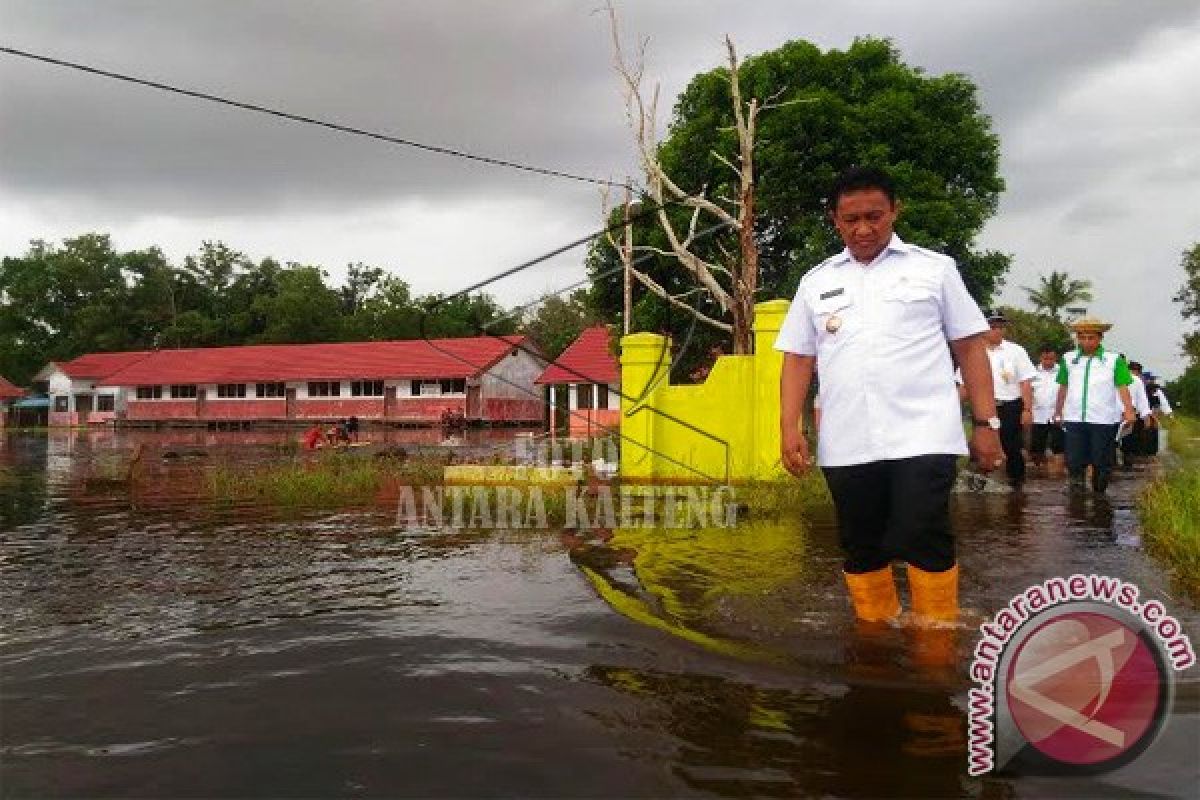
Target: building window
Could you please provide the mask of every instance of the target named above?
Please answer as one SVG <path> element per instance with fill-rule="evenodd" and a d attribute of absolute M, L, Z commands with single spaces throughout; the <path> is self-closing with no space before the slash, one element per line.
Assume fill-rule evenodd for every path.
<path fill-rule="evenodd" d="M 450 379 L 440 381 L 440 390 L 443 395 L 452 394 L 465 394 L 466 388 L 466 379 Z"/>
<path fill-rule="evenodd" d="M 411 381 L 411 396 L 427 396 L 436 397 L 442 395 L 442 382 L 435 380 L 431 381 L 427 380 L 423 381 L 417 380 Z"/>
<path fill-rule="evenodd" d="M 282 382 L 271 382 L 269 383 L 256 383 L 256 396 L 262 398 L 285 397 L 285 384 Z"/>
<path fill-rule="evenodd" d="M 197 387 L 192 383 L 187 385 L 170 385 L 170 397 L 173 399 L 188 399 L 197 397 Z"/>
<path fill-rule="evenodd" d="M 351 384 L 351 395 L 356 397 L 367 396 L 384 396 L 384 381 L 379 380 L 373 381 L 353 381 Z"/>
<path fill-rule="evenodd" d="M 69 398 L 66 396 L 56 396 L 54 400 L 54 408 L 55 412 L 60 413 L 67 412 L 69 408 Z"/>
<path fill-rule="evenodd" d="M 606 384 L 598 384 L 596 387 L 596 408 L 599 410 L 609 410 L 609 386 Z"/>
<path fill-rule="evenodd" d="M 237 384 L 219 384 L 217 387 L 217 396 L 220 398 L 246 398 L 246 384 L 235 383 Z"/>
<path fill-rule="evenodd" d="M 153 386 L 138 386 L 136 389 L 136 398 L 140 400 L 162 399 L 162 387 L 158 385 Z"/>
<path fill-rule="evenodd" d="M 97 396 L 97 403 L 96 410 L 102 412 L 111 412 L 115 410 L 115 396 L 110 394 L 102 394 Z"/>
<path fill-rule="evenodd" d="M 593 408 L 593 386 L 590 384 L 578 384 L 576 387 L 577 409 L 583 410 Z"/>
<path fill-rule="evenodd" d="M 308 382 L 308 397 L 327 397 L 331 396 L 335 397 L 340 396 L 340 382 L 335 381 L 333 382 Z"/>

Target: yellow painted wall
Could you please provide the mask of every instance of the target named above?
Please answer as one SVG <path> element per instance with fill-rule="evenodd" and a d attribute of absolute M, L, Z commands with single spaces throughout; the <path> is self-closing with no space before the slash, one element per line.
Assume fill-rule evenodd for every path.
<path fill-rule="evenodd" d="M 622 399 L 621 408 L 621 477 L 630 479 L 708 482 L 782 480 L 788 477 L 780 462 L 779 415 L 779 381 L 783 355 L 773 348 L 774 340 L 790 304 L 784 299 L 757 304 L 755 311 L 755 355 L 721 355 L 704 384 L 673 386 L 667 381 L 670 367 L 670 340 L 657 334 L 637 333 L 621 338 Z"/>

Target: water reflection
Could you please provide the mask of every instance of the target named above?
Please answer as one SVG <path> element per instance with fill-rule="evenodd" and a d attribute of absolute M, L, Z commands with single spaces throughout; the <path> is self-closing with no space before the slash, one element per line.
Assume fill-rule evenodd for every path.
<path fill-rule="evenodd" d="M 1118 475 L 1108 501 L 1071 499 L 1060 485 L 1035 481 L 1022 495 L 956 497 L 954 510 L 963 567 L 964 628 L 939 645 L 910 628 L 856 628 L 842 587 L 835 531 L 828 519 L 760 518 L 734 528 L 597 532 L 424 530 L 398 528 L 392 508 L 274 515 L 251 504 L 218 507 L 195 501 L 194 482 L 215 458 L 277 459 L 287 435 L 184 431 L 0 436 L 0 647 L 4 724 L 0 729 L 0 780 L 12 795 L 271 795 L 932 796 L 1063 795 L 1063 787 L 1011 778 L 971 781 L 964 778 L 964 671 L 976 624 L 1021 589 L 1053 575 L 1093 571 L 1123 576 L 1166 604 L 1195 636 L 1200 616 L 1169 594 L 1160 568 L 1137 548 L 1134 481 Z M 1121 793 L 1132 788 L 1186 795 L 1200 778 L 1194 752 L 1200 709 L 1194 676 L 1187 676 L 1161 751 L 1150 751 L 1119 778 L 1068 787 L 1073 794 Z M 139 442 L 156 450 L 140 490 L 94 479 L 127 462 Z M 162 458 L 162 451 L 202 448 L 211 454 Z M 956 666 L 937 668 L 935 663 L 948 646 Z"/>
<path fill-rule="evenodd" d="M 638 723 L 669 732 L 677 741 L 672 770 L 687 786 L 728 797 L 773 796 L 928 797 L 961 796 L 966 788 L 960 775 L 965 743 L 964 719 L 946 691 L 864 683 L 788 688 L 761 686 L 711 675 L 684 674 L 614 666 L 596 666 L 588 670 L 589 679 L 649 702 Z"/>

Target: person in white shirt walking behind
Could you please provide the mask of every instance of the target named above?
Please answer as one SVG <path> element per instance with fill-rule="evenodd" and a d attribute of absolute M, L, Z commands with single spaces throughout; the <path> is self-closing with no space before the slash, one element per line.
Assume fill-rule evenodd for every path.
<path fill-rule="evenodd" d="M 1078 348 L 1062 357 L 1057 380 L 1060 386 L 1056 407 L 1056 419 L 1065 422 L 1066 450 L 1069 480 L 1073 489 L 1083 488 L 1087 466 L 1092 467 L 1092 489 L 1099 494 L 1106 492 L 1113 464 L 1118 430 L 1122 422 L 1131 426 L 1136 418 L 1129 387 L 1133 380 L 1128 365 L 1123 356 L 1105 351 L 1101 343 L 1104 334 L 1113 325 L 1093 318 L 1083 318 L 1070 325 L 1076 334 Z"/>
<path fill-rule="evenodd" d="M 1132 381 L 1129 387 L 1133 406 L 1137 416 L 1131 431 L 1119 443 L 1123 471 L 1129 472 L 1133 470 L 1137 458 L 1143 452 L 1148 429 L 1157 437 L 1157 431 L 1154 427 L 1155 420 L 1149 402 L 1145 385 L 1142 376 L 1142 364 L 1130 360 L 1129 365 Z"/>
<path fill-rule="evenodd" d="M 1045 467 L 1048 476 L 1061 476 L 1064 471 L 1064 433 L 1062 427 L 1054 422 L 1054 418 L 1059 387 L 1057 380 L 1060 355 L 1054 344 L 1042 344 L 1032 380 L 1033 406 L 1033 427 L 1031 437 L 1030 454 L 1035 463 Z M 1050 460 L 1046 461 L 1046 450 L 1050 451 Z"/>
<path fill-rule="evenodd" d="M 999 310 L 989 310 L 984 313 L 990 328 L 986 335 L 988 357 L 990 362 L 997 413 L 1001 423 L 1000 438 L 1006 462 L 1007 475 L 1013 488 L 1020 488 L 1024 481 L 1026 469 L 1023 453 L 1023 431 L 1033 424 L 1033 403 L 1032 382 L 1035 372 L 1031 360 L 1023 347 L 1004 338 L 1008 323 L 1007 318 Z"/>

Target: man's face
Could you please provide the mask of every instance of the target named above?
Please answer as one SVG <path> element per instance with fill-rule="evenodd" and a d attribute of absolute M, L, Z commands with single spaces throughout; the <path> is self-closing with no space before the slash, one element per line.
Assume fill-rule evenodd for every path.
<path fill-rule="evenodd" d="M 1086 354 L 1091 354 L 1097 349 L 1101 342 L 1102 335 L 1094 332 L 1078 332 L 1076 335 L 1077 342 L 1082 352 Z"/>
<path fill-rule="evenodd" d="M 854 258 L 861 263 L 869 263 L 885 248 L 892 236 L 894 223 L 900 207 L 891 203 L 885 193 L 879 189 L 865 189 L 843 193 L 838 197 L 836 206 L 832 213 L 832 220 L 843 241 Z"/>
<path fill-rule="evenodd" d="M 1048 369 L 1054 366 L 1058 360 L 1058 354 L 1054 351 L 1042 351 L 1040 354 L 1040 364 L 1044 369 Z"/>
<path fill-rule="evenodd" d="M 998 346 L 1003 341 L 1005 333 L 1006 327 L 1005 323 L 997 321 L 993 321 L 989 323 L 989 330 L 986 334 L 987 342 L 993 346 Z"/>

